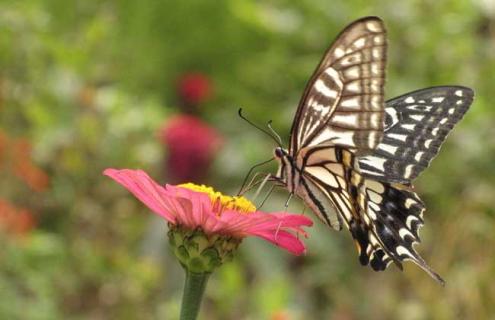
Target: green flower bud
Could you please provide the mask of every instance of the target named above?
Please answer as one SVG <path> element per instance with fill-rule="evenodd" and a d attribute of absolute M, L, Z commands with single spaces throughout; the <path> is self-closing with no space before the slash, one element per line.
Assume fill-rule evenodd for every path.
<path fill-rule="evenodd" d="M 212 235 L 206 235 L 200 228 L 193 230 L 183 228 L 179 225 L 174 225 L 169 223 L 169 232 L 168 230 L 169 241 L 174 253 L 182 265 L 187 271 L 198 274 L 205 273 L 211 273 L 218 267 L 224 263 L 232 259 L 233 254 L 243 240 L 229 236 L 223 236 L 218 234 Z"/>

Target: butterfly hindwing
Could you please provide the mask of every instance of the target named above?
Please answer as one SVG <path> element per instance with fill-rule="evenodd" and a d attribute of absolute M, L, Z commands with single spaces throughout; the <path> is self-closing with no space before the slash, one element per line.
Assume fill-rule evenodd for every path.
<path fill-rule="evenodd" d="M 420 242 L 418 233 L 423 223 L 424 204 L 418 196 L 407 186 L 376 181 L 362 177 L 360 181 L 358 201 L 360 221 L 351 223 L 350 230 L 357 243 L 361 263 L 365 265 L 369 263 L 374 270 L 383 270 L 392 262 L 402 269 L 402 262 L 409 260 L 414 262 L 440 283 L 444 283 L 440 276 L 432 270 L 415 250 L 414 245 Z"/>
<path fill-rule="evenodd" d="M 320 181 L 321 180 L 308 178 L 301 181 L 306 194 L 304 198 L 307 206 L 314 212 L 321 221 L 336 230 L 341 230 L 342 226 L 342 220 L 340 214 L 341 210 L 348 210 L 345 208 L 336 208 L 334 202 L 332 201 L 333 195 L 340 196 L 340 193 L 336 192 Z"/>
<path fill-rule="evenodd" d="M 318 146 L 311 148 L 306 148 L 298 155 L 296 163 L 297 167 L 304 168 L 300 181 L 304 188 L 304 193 L 303 197 L 308 205 L 324 223 L 339 231 L 342 226 L 342 215 L 350 215 L 353 211 L 351 197 L 347 192 L 348 187 L 345 168 L 342 162 L 343 154 L 342 150 L 334 147 L 324 146 Z"/>
<path fill-rule="evenodd" d="M 355 240 L 361 264 L 371 266 L 375 271 L 384 270 L 392 262 L 402 269 L 402 261 L 410 260 L 417 264 L 442 284 L 444 282 L 425 262 L 414 249 L 414 245 L 420 242 L 418 231 L 423 224 L 424 205 L 418 196 L 412 191 L 411 187 L 399 184 L 382 182 L 367 178 L 361 175 L 356 168 L 356 156 L 347 150 L 338 148 L 320 146 L 311 148 L 300 155 L 298 166 L 304 168 L 301 182 L 307 189 L 307 195 L 303 196 L 306 202 L 323 221 L 334 227 L 327 217 L 333 217 L 328 213 L 328 209 L 335 209 L 337 213 L 337 221 L 347 227 Z"/>
<path fill-rule="evenodd" d="M 291 131 L 291 141 L 290 152 L 294 157 L 297 151 L 307 147 L 324 144 L 345 147 L 349 148 L 360 154 L 365 154 L 377 146 L 382 136 L 384 111 L 383 102 L 386 56 L 386 32 L 382 21 L 376 17 L 366 17 L 351 24 L 340 34 L 326 53 L 309 82 L 301 99 Z"/>
<path fill-rule="evenodd" d="M 452 128 L 463 116 L 473 101 L 473 91 L 468 88 L 457 86 L 445 86 L 443 87 L 434 87 L 415 91 L 387 101 L 384 134 L 383 138 L 376 149 L 372 154 L 359 159 L 360 170 L 365 175 L 383 181 L 402 183 L 408 184 L 422 172 L 436 155 L 441 145 Z"/>

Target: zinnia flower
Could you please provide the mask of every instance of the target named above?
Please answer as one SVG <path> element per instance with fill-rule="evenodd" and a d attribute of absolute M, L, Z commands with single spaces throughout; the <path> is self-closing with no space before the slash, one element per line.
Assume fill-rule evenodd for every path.
<path fill-rule="evenodd" d="M 210 187 L 188 183 L 177 186 L 169 185 L 161 186 L 151 179 L 144 171 L 124 169 L 125 170 L 106 169 L 104 173 L 125 187 L 154 212 L 168 221 L 169 229 L 169 240 L 175 254 L 186 272 L 186 276 L 180 318 L 182 320 L 193 320 L 197 318 L 204 290 L 210 274 L 224 262 L 232 258 L 233 254 L 244 237 L 255 236 L 268 241 L 296 255 L 301 254 L 306 250 L 298 235 L 306 235 L 302 227 L 312 225 L 312 221 L 305 216 L 282 213 L 266 213 L 257 211 L 254 205 L 243 197 L 230 197 L 215 191 Z"/>
<path fill-rule="evenodd" d="M 174 182 L 199 181 L 204 180 L 207 175 L 209 167 L 213 161 L 215 155 L 223 143 L 223 139 L 218 132 L 200 119 L 194 116 L 184 115 L 179 115 L 168 120 L 159 133 L 160 139 L 167 147 L 168 153 L 166 163 L 166 171 L 168 175 L 167 179 Z"/>
<path fill-rule="evenodd" d="M 266 213 L 259 211 L 246 198 L 225 196 L 209 187 L 195 185 L 190 183 L 177 186 L 168 185 L 160 186 L 147 175 L 144 171 L 124 169 L 125 170 L 107 169 L 104 173 L 125 187 L 154 212 L 169 222 L 169 226 L 173 229 L 196 231 L 200 230 L 207 237 L 222 237 L 230 239 L 238 244 L 243 238 L 250 236 L 256 236 L 268 241 L 296 255 L 302 254 L 306 249 L 297 235 L 306 235 L 301 226 L 312 226 L 312 221 L 305 216 L 283 213 Z"/>

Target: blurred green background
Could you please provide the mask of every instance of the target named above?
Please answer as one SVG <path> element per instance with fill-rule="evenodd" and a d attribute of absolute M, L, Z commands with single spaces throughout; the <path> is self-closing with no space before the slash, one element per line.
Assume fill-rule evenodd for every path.
<path fill-rule="evenodd" d="M 305 84 L 325 50 L 338 32 L 350 22 L 365 15 L 379 15 L 385 22 L 389 32 L 387 98 L 432 85 L 455 84 L 470 86 L 477 94 L 471 110 L 451 134 L 432 166 L 416 181 L 416 189 L 428 206 L 419 252 L 448 282 L 444 289 L 409 262 L 402 273 L 393 266 L 381 274 L 360 266 L 348 231 L 334 232 L 317 223 L 310 231 L 307 256 L 295 258 L 258 239 L 245 240 L 233 262 L 223 266 L 211 277 L 200 319 L 406 319 L 495 319 L 495 208 L 495 113 L 493 105 L 495 81 L 495 2 L 487 0 L 457 1 L 308 1 L 226 1 L 123 1 L 3 0 L 0 5 L 0 319 L 177 319 L 183 276 L 166 243 L 166 226 L 125 190 L 100 173 L 107 167 L 144 169 L 161 182 L 167 181 L 167 148 L 157 134 L 171 116 L 183 110 L 177 82 L 184 75 L 201 72 L 210 81 L 209 98 L 202 101 L 197 114 L 224 138 L 206 182 L 225 192 L 236 193 L 249 166 L 270 157 L 274 143 L 239 119 L 236 112 L 241 105 L 250 119 L 261 124 L 273 118 L 275 129 L 287 140 L 292 117 Z M 272 196 L 264 209 L 281 210 L 288 194 L 281 192 Z M 293 199 L 289 211 L 300 212 L 302 205 Z"/>

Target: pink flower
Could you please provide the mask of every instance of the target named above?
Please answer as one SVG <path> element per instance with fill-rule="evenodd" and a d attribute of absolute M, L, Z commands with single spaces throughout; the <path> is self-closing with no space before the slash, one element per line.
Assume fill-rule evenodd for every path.
<path fill-rule="evenodd" d="M 266 240 L 296 255 L 304 254 L 305 248 L 298 235 L 307 236 L 302 229 L 303 226 L 312 226 L 312 221 L 306 216 L 283 213 L 266 213 L 259 211 L 244 197 L 232 197 L 223 195 L 209 187 L 190 184 L 176 186 L 170 185 L 160 186 L 143 171 L 126 169 L 122 170 L 106 169 L 104 173 L 125 187 L 154 212 L 165 219 L 172 225 L 192 230 L 201 229 L 207 236 L 218 235 L 242 239 L 249 236 L 255 236 Z"/>
<path fill-rule="evenodd" d="M 187 73 L 180 78 L 178 82 L 178 93 L 181 98 L 186 104 L 191 105 L 196 105 L 201 103 L 205 101 L 211 97 L 213 89 L 212 85 L 208 77 L 203 74 L 199 73 Z"/>
<path fill-rule="evenodd" d="M 168 179 L 174 182 L 201 181 L 205 178 L 216 153 L 222 145 L 223 140 L 220 134 L 213 128 L 194 116 L 180 115 L 170 119 L 161 130 L 159 134 L 162 143 L 166 145 L 168 149 L 168 156 L 166 164 L 166 168 Z"/>

